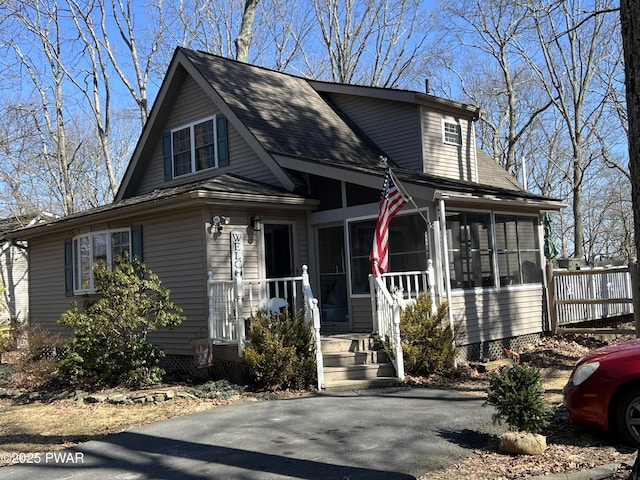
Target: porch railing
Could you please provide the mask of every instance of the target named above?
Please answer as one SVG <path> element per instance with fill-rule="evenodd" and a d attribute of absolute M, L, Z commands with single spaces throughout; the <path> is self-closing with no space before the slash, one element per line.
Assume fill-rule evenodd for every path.
<path fill-rule="evenodd" d="M 313 327 L 318 371 L 318 384 L 320 389 L 323 382 L 323 367 L 320 336 L 320 315 L 317 300 L 313 295 L 309 280 L 308 267 L 303 264 L 301 276 L 250 280 L 245 280 L 240 274 L 233 280 L 213 281 L 213 274 L 209 271 L 207 285 L 209 306 L 208 327 L 210 342 L 219 342 L 238 343 L 238 355 L 242 356 L 246 342 L 245 321 L 260 311 L 266 311 L 272 314 L 280 314 L 280 308 L 287 306 L 293 315 L 302 308 L 305 320 Z"/>
<path fill-rule="evenodd" d="M 400 331 L 400 317 L 401 307 L 416 300 L 420 294 L 431 291 L 432 299 L 432 308 L 434 312 L 437 308 L 435 296 L 434 274 L 432 261 L 428 260 L 427 270 L 396 273 L 386 273 L 379 277 L 370 276 L 370 291 L 374 293 L 371 297 L 374 333 L 377 333 L 386 350 L 391 353 L 392 361 L 396 369 L 396 375 L 399 380 L 404 380 L 404 365 Z"/>

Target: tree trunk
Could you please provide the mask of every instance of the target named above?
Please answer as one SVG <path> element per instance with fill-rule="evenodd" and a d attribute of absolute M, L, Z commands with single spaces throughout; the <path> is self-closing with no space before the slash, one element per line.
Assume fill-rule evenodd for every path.
<path fill-rule="evenodd" d="M 640 59 L 637 54 L 640 48 L 640 29 L 633 27 L 640 25 L 640 0 L 620 0 L 621 26 L 624 53 L 626 97 L 629 127 L 629 166 L 632 189 L 632 203 L 633 207 L 636 254 L 640 251 L 640 89 L 638 85 L 640 78 Z M 640 480 L 640 449 L 630 475 L 629 480 Z"/>
<path fill-rule="evenodd" d="M 243 62 L 248 62 L 248 53 L 252 37 L 253 25 L 255 18 L 255 10 L 259 0 L 246 0 L 239 33 L 235 41 L 236 49 L 236 60 Z"/>

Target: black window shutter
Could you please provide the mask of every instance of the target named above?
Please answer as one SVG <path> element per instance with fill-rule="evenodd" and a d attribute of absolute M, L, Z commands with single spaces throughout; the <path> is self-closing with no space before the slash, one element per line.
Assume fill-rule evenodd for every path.
<path fill-rule="evenodd" d="M 131 249 L 132 259 L 136 257 L 141 261 L 143 261 L 142 236 L 142 225 L 135 225 L 131 227 Z"/>
<path fill-rule="evenodd" d="M 218 115 L 216 118 L 217 140 L 218 166 L 221 167 L 229 165 L 228 143 L 227 126 L 227 121 L 226 117 L 222 115 Z"/>
<path fill-rule="evenodd" d="M 171 180 L 173 176 L 172 148 L 171 147 L 171 132 L 167 132 L 162 135 L 163 158 L 164 168 L 164 177 L 165 181 Z"/>
<path fill-rule="evenodd" d="M 64 251 L 65 273 L 65 294 L 68 298 L 74 295 L 73 276 L 73 247 L 72 240 L 73 239 L 69 238 L 64 240 Z"/>

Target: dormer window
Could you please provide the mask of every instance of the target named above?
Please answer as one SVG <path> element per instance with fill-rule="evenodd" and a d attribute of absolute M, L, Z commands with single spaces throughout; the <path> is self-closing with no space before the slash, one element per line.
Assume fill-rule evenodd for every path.
<path fill-rule="evenodd" d="M 458 122 L 452 121 L 443 120 L 442 124 L 443 126 L 443 143 L 451 145 L 461 146 L 462 144 L 461 126 Z"/>
<path fill-rule="evenodd" d="M 174 129 L 163 135 L 163 149 L 165 180 L 180 176 L 195 173 L 210 168 L 214 168 L 228 165 L 227 129 L 226 118 L 220 114 Z"/>

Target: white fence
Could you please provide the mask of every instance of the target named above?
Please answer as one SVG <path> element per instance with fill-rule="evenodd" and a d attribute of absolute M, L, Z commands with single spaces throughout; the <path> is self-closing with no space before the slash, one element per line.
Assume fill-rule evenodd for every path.
<path fill-rule="evenodd" d="M 616 268 L 604 268 L 573 270 L 552 270 L 550 277 L 550 303 L 552 326 L 554 331 L 562 327 L 573 324 L 634 314 L 632 280 L 629 267 L 618 267 Z"/>

